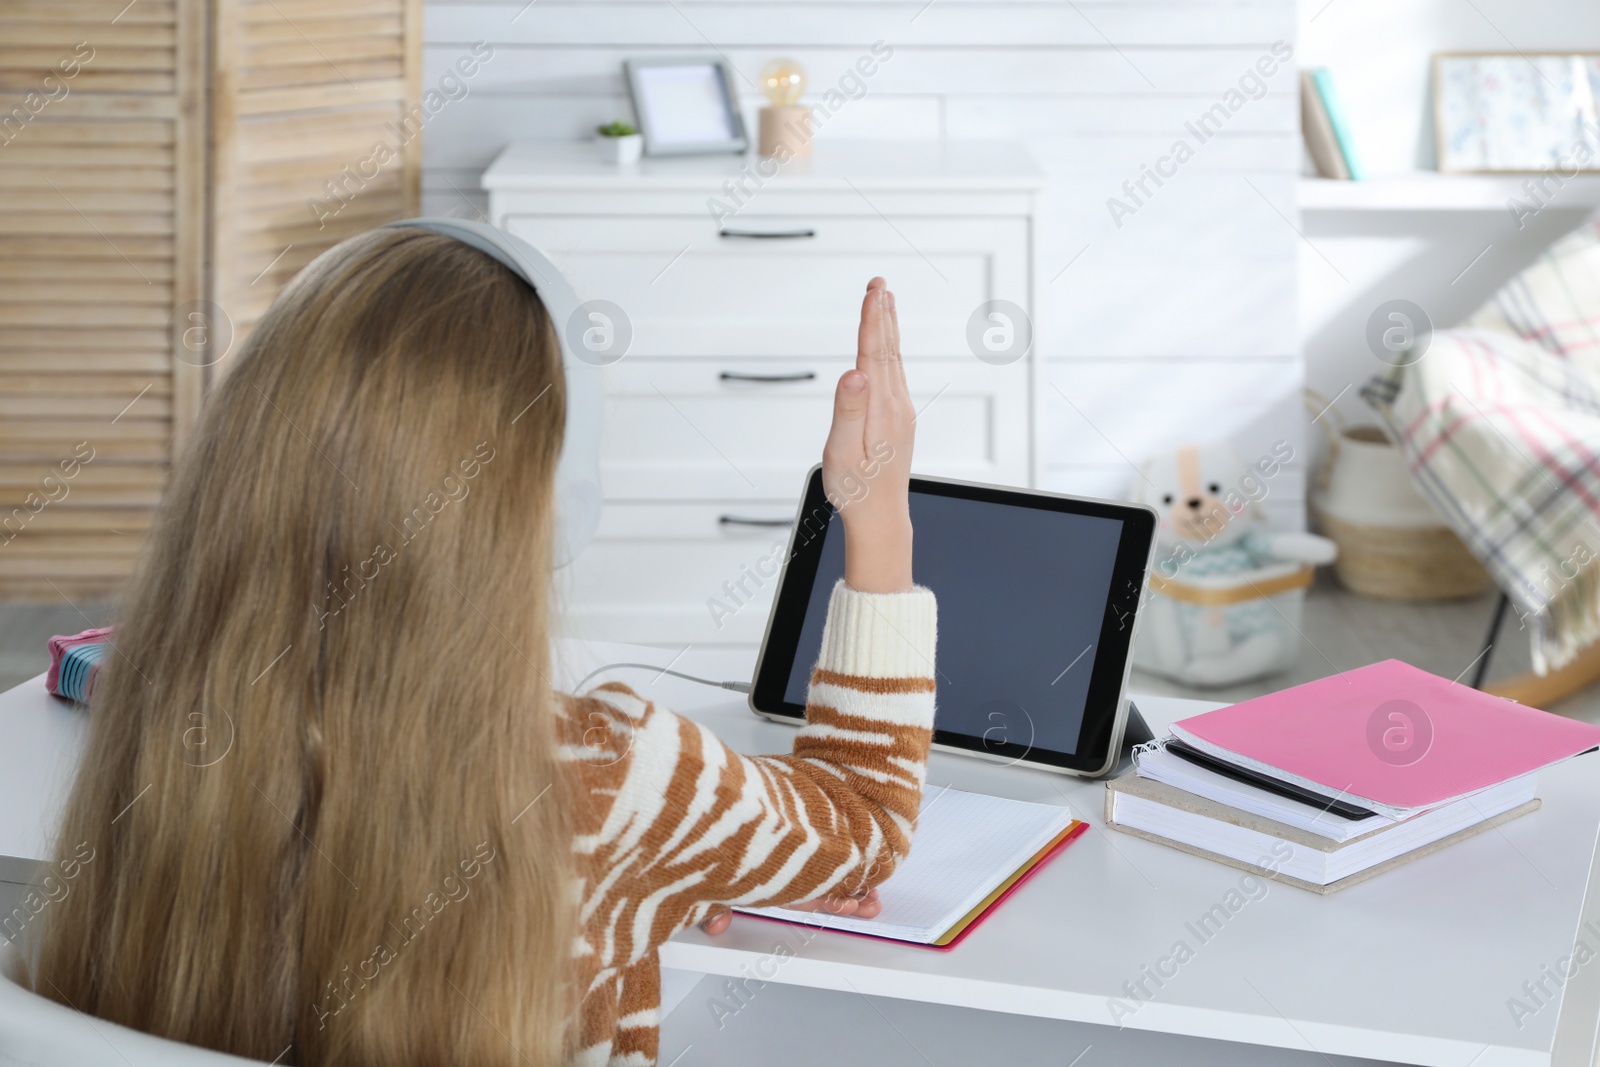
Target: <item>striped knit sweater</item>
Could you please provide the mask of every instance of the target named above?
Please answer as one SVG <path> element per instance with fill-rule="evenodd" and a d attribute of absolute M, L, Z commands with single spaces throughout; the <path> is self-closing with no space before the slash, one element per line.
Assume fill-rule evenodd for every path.
<path fill-rule="evenodd" d="M 885 880 L 909 849 L 924 777 L 934 711 L 936 608 L 931 591 L 866 595 L 839 582 L 833 591 L 819 659 L 812 673 L 805 724 L 796 737 L 792 755 L 747 757 L 730 750 L 704 727 L 647 702 L 619 683 L 564 701 L 564 749 L 576 825 L 575 848 L 581 885 L 580 935 L 574 948 L 582 998 L 577 1064 L 648 1067 L 658 1056 L 659 945 L 723 904 L 782 905 L 867 889 Z"/>

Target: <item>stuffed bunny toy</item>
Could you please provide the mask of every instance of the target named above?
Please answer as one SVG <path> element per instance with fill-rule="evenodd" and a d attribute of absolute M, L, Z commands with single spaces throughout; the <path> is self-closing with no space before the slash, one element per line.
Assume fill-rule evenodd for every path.
<path fill-rule="evenodd" d="M 1326 564 L 1336 557 L 1335 544 L 1315 534 L 1266 531 L 1259 504 L 1266 494 L 1266 480 L 1276 475 L 1294 450 L 1283 442 L 1253 467 L 1228 445 L 1187 446 L 1142 464 L 1132 498 L 1155 507 L 1160 516 L 1153 588 L 1164 580 L 1189 584 L 1200 578 L 1207 588 L 1237 589 L 1243 598 L 1235 603 L 1190 603 L 1152 588 L 1135 651 L 1135 666 L 1195 686 L 1222 686 L 1271 673 L 1288 665 L 1298 635 L 1290 621 L 1263 596 L 1252 595 L 1268 577 L 1291 573 L 1282 564 Z M 1238 574 L 1237 584 L 1225 579 Z"/>

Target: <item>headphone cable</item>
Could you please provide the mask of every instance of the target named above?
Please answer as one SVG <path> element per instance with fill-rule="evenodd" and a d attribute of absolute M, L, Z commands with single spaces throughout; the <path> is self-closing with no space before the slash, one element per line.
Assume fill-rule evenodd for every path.
<path fill-rule="evenodd" d="M 590 680 L 601 674 L 614 669 L 629 668 L 658 671 L 658 676 L 667 675 L 709 686 L 744 694 L 751 693 L 751 683 L 739 681 L 718 681 L 696 676 L 651 664 L 632 662 L 619 662 L 600 666 L 581 679 L 573 689 L 574 694 L 581 695 L 584 688 Z"/>

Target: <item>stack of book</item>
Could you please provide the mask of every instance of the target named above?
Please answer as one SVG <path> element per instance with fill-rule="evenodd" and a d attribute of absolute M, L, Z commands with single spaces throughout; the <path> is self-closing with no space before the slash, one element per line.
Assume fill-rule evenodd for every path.
<path fill-rule="evenodd" d="M 1175 722 L 1169 734 L 1137 749 L 1133 770 L 1107 784 L 1106 822 L 1116 829 L 1320 893 L 1329 893 L 1538 809 L 1537 773 L 1545 767 L 1600 746 L 1600 728 L 1515 704 L 1392 660 Z"/>

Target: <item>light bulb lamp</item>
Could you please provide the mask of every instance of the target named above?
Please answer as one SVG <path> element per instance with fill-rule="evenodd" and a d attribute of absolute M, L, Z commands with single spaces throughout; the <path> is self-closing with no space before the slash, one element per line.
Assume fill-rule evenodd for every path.
<path fill-rule="evenodd" d="M 759 84 L 771 102 L 759 111 L 758 151 L 761 156 L 787 158 L 811 156 L 812 130 L 811 108 L 797 103 L 805 89 L 805 75 L 802 67 L 792 59 L 778 59 L 768 64 L 760 73 Z"/>

